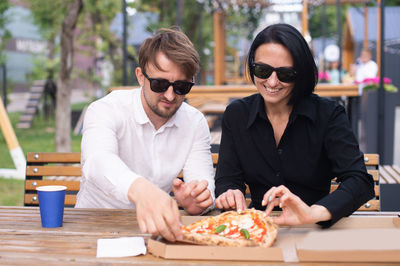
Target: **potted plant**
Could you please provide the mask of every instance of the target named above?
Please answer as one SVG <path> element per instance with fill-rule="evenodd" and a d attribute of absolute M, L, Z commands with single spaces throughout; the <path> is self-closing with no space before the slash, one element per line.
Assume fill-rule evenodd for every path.
<path fill-rule="evenodd" d="M 380 84 L 380 77 L 376 77 L 374 78 L 369 78 L 364 80 L 360 85 L 364 85 L 361 100 L 361 120 L 360 145 L 363 151 L 363 152 L 370 153 L 378 152 L 377 148 L 378 142 L 377 133 L 378 135 L 378 91 Z M 384 95 L 383 93 L 384 101 L 384 134 L 383 139 L 385 140 L 384 151 L 386 158 L 391 158 L 393 144 L 394 136 L 394 127 L 395 109 L 398 104 L 399 100 L 398 88 L 392 84 L 391 78 L 384 78 Z"/>
<path fill-rule="evenodd" d="M 362 81 L 361 84 L 364 84 L 363 91 L 376 90 L 378 90 L 379 86 L 380 78 L 378 77 L 374 77 L 376 78 L 367 78 Z M 385 77 L 383 81 L 384 81 L 384 90 L 387 92 L 397 92 L 398 90 L 398 88 L 392 84 L 392 82 L 390 78 Z"/>

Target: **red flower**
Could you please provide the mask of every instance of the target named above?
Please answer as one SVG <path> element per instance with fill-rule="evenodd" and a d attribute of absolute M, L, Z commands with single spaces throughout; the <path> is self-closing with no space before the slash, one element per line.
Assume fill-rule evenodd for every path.
<path fill-rule="evenodd" d="M 330 78 L 329 73 L 325 72 L 319 72 L 318 75 L 318 79 L 321 80 L 330 80 Z"/>
<path fill-rule="evenodd" d="M 358 82 L 364 84 L 371 85 L 376 84 L 374 85 L 379 85 L 380 79 L 379 77 L 376 77 L 372 78 L 367 78 L 362 81 L 363 82 Z M 384 84 L 391 84 L 392 82 L 390 78 L 384 77 Z"/>

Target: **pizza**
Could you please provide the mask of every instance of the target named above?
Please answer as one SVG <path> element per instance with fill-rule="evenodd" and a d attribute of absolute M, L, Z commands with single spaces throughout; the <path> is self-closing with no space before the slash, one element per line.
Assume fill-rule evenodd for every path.
<path fill-rule="evenodd" d="M 196 244 L 223 246 L 238 246 L 242 247 L 249 246 L 255 246 L 270 247 L 274 242 L 277 237 L 278 231 L 278 226 L 273 222 L 272 218 L 268 217 L 265 212 L 253 209 L 247 209 L 242 211 L 228 211 L 216 216 L 211 216 L 203 219 L 191 224 L 182 227 L 183 237 L 183 241 Z"/>

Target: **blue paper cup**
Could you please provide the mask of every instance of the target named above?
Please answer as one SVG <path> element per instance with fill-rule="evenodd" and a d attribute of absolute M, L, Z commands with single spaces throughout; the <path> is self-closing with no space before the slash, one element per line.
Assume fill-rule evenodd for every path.
<path fill-rule="evenodd" d="M 64 205 L 66 190 L 67 188 L 64 186 L 41 186 L 36 188 L 38 195 L 39 203 L 41 218 L 42 227 L 50 228 L 61 227 L 63 222 Z"/>

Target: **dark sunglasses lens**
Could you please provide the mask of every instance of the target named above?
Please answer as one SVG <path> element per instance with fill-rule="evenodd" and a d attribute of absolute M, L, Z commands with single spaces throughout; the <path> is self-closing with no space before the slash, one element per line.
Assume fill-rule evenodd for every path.
<path fill-rule="evenodd" d="M 272 73 L 273 69 L 271 67 L 263 65 L 255 65 L 254 68 L 254 75 L 259 78 L 261 79 L 265 79 L 269 77 Z"/>
<path fill-rule="evenodd" d="M 162 79 L 152 79 L 150 85 L 151 89 L 155 92 L 159 93 L 164 92 L 167 90 L 170 85 L 169 81 Z"/>
<path fill-rule="evenodd" d="M 283 82 L 293 82 L 296 78 L 296 72 L 292 69 L 281 69 L 277 71 L 278 79 Z"/>
<path fill-rule="evenodd" d="M 191 88 L 194 85 L 190 82 L 178 81 L 176 81 L 173 86 L 174 88 L 174 92 L 179 95 L 184 95 L 190 92 Z"/>

